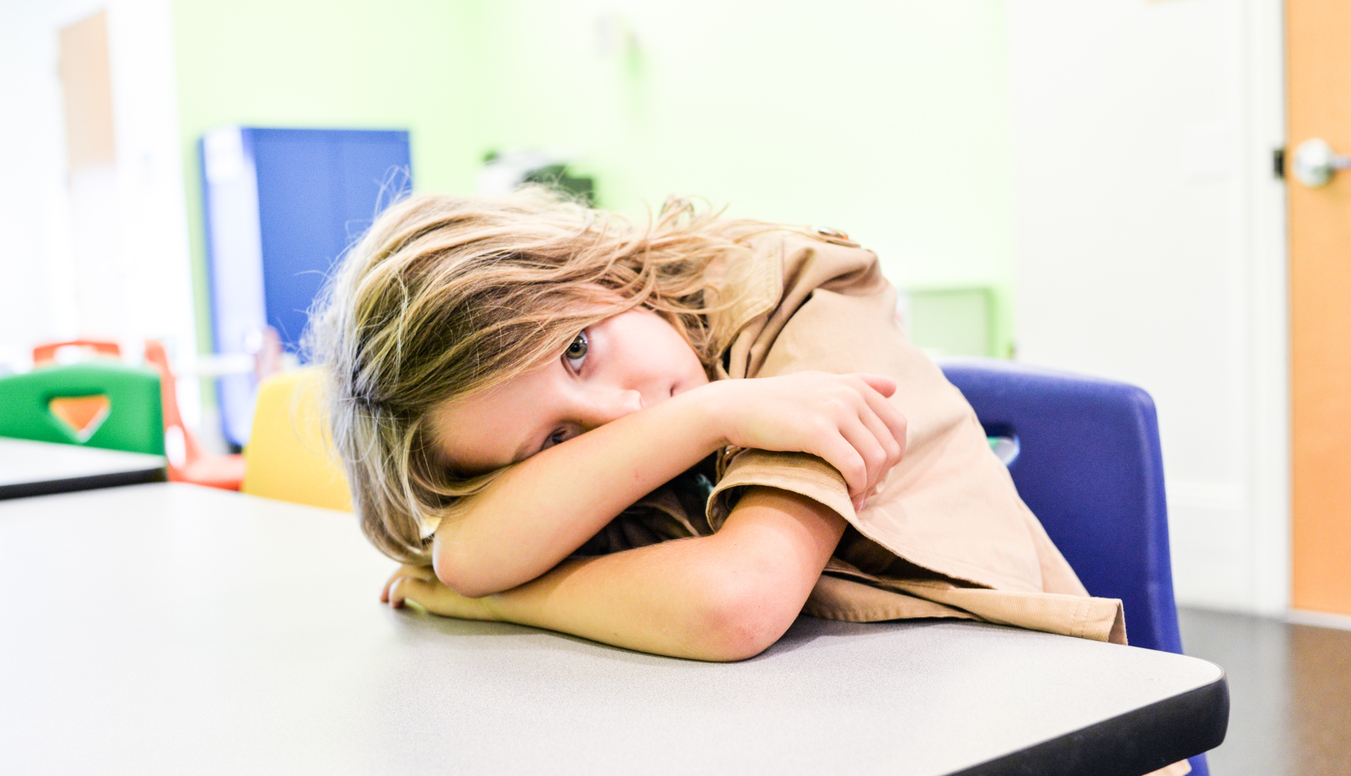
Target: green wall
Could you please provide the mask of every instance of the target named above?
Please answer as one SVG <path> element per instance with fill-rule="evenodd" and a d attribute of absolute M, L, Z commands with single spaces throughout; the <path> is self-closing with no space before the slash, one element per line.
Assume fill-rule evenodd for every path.
<path fill-rule="evenodd" d="M 577 168 L 596 176 L 602 205 L 637 214 L 674 193 L 698 195 L 745 217 L 838 227 L 880 252 L 889 276 L 903 288 L 993 287 L 996 350 L 1006 353 L 1010 343 L 1011 211 L 1008 90 L 1003 3 L 996 0 L 792 2 L 686 0 L 679 4 L 586 0 L 235 1 L 173 0 L 180 107 L 199 310 L 206 311 L 196 141 L 205 129 L 231 123 L 271 126 L 406 127 L 412 131 L 414 178 L 418 188 L 470 192 L 478 161 L 486 150 L 560 149 L 575 155 Z"/>
<path fill-rule="evenodd" d="M 838 227 L 879 252 L 893 281 L 906 288 L 992 287 L 994 352 L 1007 353 L 1011 345 L 1012 197 L 1005 19 L 1002 1 L 755 2 L 748 0 L 687 0 L 679 4 L 503 0 L 484 7 L 481 63 L 494 74 L 492 106 L 484 114 L 489 136 L 506 148 L 562 147 L 577 153 L 582 167 L 596 173 L 603 205 L 636 213 L 674 193 L 700 195 L 745 217 Z M 615 8 L 635 41 L 628 50 L 604 50 L 597 40 L 597 19 Z"/>
<path fill-rule="evenodd" d="M 277 127 L 392 128 L 410 130 L 415 183 L 421 188 L 466 191 L 471 187 L 482 140 L 483 79 L 469 49 L 475 4 L 437 0 L 378 2 L 322 0 L 172 0 L 181 138 L 200 348 L 208 352 L 210 344 L 198 142 L 205 130 L 231 124 Z"/>

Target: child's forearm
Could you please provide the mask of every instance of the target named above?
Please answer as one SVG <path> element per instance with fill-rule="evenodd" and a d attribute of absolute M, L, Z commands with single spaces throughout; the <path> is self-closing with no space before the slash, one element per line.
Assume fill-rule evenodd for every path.
<path fill-rule="evenodd" d="M 755 488 L 745 494 L 718 535 L 673 541 L 594 558 L 570 560 L 541 577 L 519 587 L 479 599 L 464 598 L 442 586 L 422 570 L 400 571 L 387 589 L 386 598 L 397 605 L 408 599 L 434 612 L 457 617 L 508 621 L 564 632 L 644 652 L 707 660 L 734 660 L 754 656 L 778 639 L 795 619 L 843 532 L 844 522 L 833 511 L 804 497 L 778 490 Z"/>
<path fill-rule="evenodd" d="M 699 387 L 575 437 L 512 466 L 480 493 L 467 500 L 464 510 L 438 525 L 432 552 L 436 573 L 449 587 L 467 596 L 481 596 L 518 586 L 554 567 L 627 507 L 724 445 L 815 454 L 841 472 L 857 502 L 900 459 L 905 443 L 905 420 L 885 399 L 896 387 L 890 379 L 871 376 L 798 373 L 765 379 L 723 381 Z"/>
<path fill-rule="evenodd" d="M 627 507 L 717 450 L 724 442 L 696 396 L 691 392 L 622 418 L 542 452 L 508 469 L 483 491 L 471 498 L 464 511 L 437 527 L 434 550 L 437 577 L 463 595 L 478 596 L 512 588 L 541 575 L 567 557 Z"/>

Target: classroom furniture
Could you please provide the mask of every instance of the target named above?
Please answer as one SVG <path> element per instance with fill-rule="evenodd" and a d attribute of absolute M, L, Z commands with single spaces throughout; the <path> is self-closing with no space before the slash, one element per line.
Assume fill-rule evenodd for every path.
<path fill-rule="evenodd" d="M 161 455 L 165 453 L 159 375 L 152 370 L 101 359 L 76 363 L 45 366 L 26 373 L 0 378 L 0 436 Z M 102 415 L 92 418 L 89 425 L 77 429 L 53 413 L 52 404 L 67 399 L 84 399 L 101 396 L 106 401 Z"/>
<path fill-rule="evenodd" d="M 144 359 L 146 364 L 157 371 L 160 377 L 161 405 L 166 439 L 176 438 L 182 456 L 168 455 L 168 481 L 183 482 L 238 491 L 244 474 L 243 455 L 213 454 L 206 451 L 194 431 L 184 424 L 179 408 L 176 376 L 170 366 L 166 349 L 160 340 L 150 339 L 144 344 Z M 122 358 L 121 348 L 118 342 L 94 340 L 69 340 L 39 344 L 32 350 L 35 367 L 54 363 L 60 350 L 74 348 L 102 357 Z M 65 406 L 59 416 L 75 427 L 82 427 L 101 405 L 95 400 L 86 400 L 81 404 Z"/>
<path fill-rule="evenodd" d="M 1019 493 L 1093 596 L 1122 599 L 1129 642 L 1134 646 L 1182 654 L 1172 583 L 1163 470 L 1154 402 L 1144 390 L 1125 383 L 993 359 L 942 359 L 943 373 L 966 397 L 990 436 L 1010 440 L 1017 455 L 1007 464 Z M 1203 756 L 1192 760 L 1195 776 L 1209 776 Z"/>
<path fill-rule="evenodd" d="M 69 348 L 87 351 L 98 356 L 121 359 L 121 349 L 119 343 L 111 341 L 83 339 L 76 339 L 42 343 L 33 348 L 32 356 L 35 366 L 56 361 L 58 351 Z"/>
<path fill-rule="evenodd" d="M 256 352 L 264 326 L 275 327 L 289 353 L 298 353 L 309 310 L 337 258 L 367 229 L 381 208 L 400 198 L 411 187 L 409 137 L 407 131 L 267 128 L 229 126 L 206 132 L 201 141 L 203 192 L 215 351 L 223 355 Z M 241 446 L 248 441 L 256 381 L 250 374 L 222 376 L 217 386 L 226 439 Z"/>
<path fill-rule="evenodd" d="M 333 449 L 324 409 L 322 375 L 316 367 L 306 367 L 278 373 L 267 378 L 260 384 L 250 440 L 244 452 L 247 462 L 242 491 L 253 495 L 350 512 L 352 508 L 346 477 Z"/>
<path fill-rule="evenodd" d="M 34 367 L 56 363 L 58 351 L 74 351 L 85 356 L 121 359 L 121 347 L 117 342 L 79 339 L 42 343 L 33 348 L 32 357 Z M 107 409 L 107 398 L 100 396 L 66 398 L 49 406 L 53 414 L 74 429 L 84 429 Z"/>
<path fill-rule="evenodd" d="M 6 499 L 161 481 L 165 480 L 165 459 L 160 456 L 19 439 L 0 438 L 0 499 Z"/>
<path fill-rule="evenodd" d="M 1219 667 L 1190 657 L 983 624 L 942 621 L 852 624 L 801 618 L 781 641 L 759 657 L 731 665 L 654 657 L 520 626 L 459 621 L 388 609 L 376 596 L 395 564 L 368 546 L 348 514 L 171 482 L 0 503 L 0 589 L 34 592 L 0 597 L 0 618 L 7 626 L 0 680 L 13 713 L 0 728 L 0 770 L 14 773 L 131 772 L 510 773 L 894 773 L 913 776 L 948 774 L 1139 774 L 1221 743 L 1227 719 L 1227 684 Z M 51 542 L 52 525 L 61 525 L 61 542 Z"/>
<path fill-rule="evenodd" d="M 163 342 L 152 339 L 145 342 L 145 361 L 160 374 L 165 435 L 178 437 L 182 444 L 182 460 L 176 461 L 170 456 L 168 473 L 169 481 L 183 482 L 229 490 L 239 490 L 244 476 L 245 462 L 242 454 L 217 454 L 208 452 L 193 431 L 184 423 L 178 406 L 176 377 L 170 366 Z"/>

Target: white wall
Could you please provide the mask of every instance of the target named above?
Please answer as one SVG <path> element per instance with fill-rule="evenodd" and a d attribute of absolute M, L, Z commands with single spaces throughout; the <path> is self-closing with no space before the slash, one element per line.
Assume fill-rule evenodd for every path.
<path fill-rule="evenodd" d="M 132 283 L 127 292 L 121 318 L 124 336 L 164 338 L 172 356 L 188 357 L 196 351 L 192 287 L 183 186 L 184 174 L 179 145 L 179 120 L 169 0 L 109 0 L 109 32 L 119 195 L 119 220 L 122 263 Z"/>
<path fill-rule="evenodd" d="M 1158 408 L 1170 510 L 1175 588 L 1181 603 L 1263 612 L 1282 612 L 1288 604 L 1288 535 L 1283 186 L 1271 173 L 1271 150 L 1283 143 L 1279 0 L 1019 0 L 1008 3 L 1015 204 L 1016 339 L 1020 360 L 1126 380 L 1149 390 Z"/>
<path fill-rule="evenodd" d="M 28 349 L 37 341 L 85 335 L 131 341 L 158 336 L 190 354 L 195 339 L 177 131 L 169 0 L 65 0 L 49 3 L 0 0 L 0 100 L 8 119 L 0 123 L 0 140 L 11 152 L 0 166 L 0 343 L 0 362 L 23 366 Z M 107 10 L 116 153 L 116 167 L 94 180 L 68 181 L 57 33 L 63 27 L 102 10 Z M 195 396 L 185 392 L 188 415 L 194 414 Z"/>
<path fill-rule="evenodd" d="M 0 169 L 0 368 L 14 362 L 23 363 L 25 349 L 36 339 L 74 335 L 75 310 L 74 295 L 63 292 L 70 282 L 69 213 L 64 187 L 65 152 L 56 32 L 58 14 L 48 5 L 20 0 L 0 0 L 0 103 L 7 117 L 0 124 L 0 146 L 8 150 Z"/>

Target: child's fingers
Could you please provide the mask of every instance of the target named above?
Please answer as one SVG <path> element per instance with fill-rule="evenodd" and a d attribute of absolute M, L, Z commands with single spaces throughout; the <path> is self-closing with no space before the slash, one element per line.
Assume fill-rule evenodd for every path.
<path fill-rule="evenodd" d="M 391 589 L 401 580 L 412 578 L 428 584 L 434 577 L 434 570 L 428 566 L 420 566 L 408 564 L 404 564 L 397 569 L 385 583 L 380 596 L 381 602 L 394 604 L 391 599 Z"/>
<path fill-rule="evenodd" d="M 868 418 L 878 425 L 870 425 L 877 433 L 888 453 L 895 456 L 892 465 L 899 461 L 900 457 L 904 453 L 907 442 L 907 422 L 905 416 L 889 401 L 876 394 L 868 400 Z"/>
<path fill-rule="evenodd" d="M 865 468 L 863 485 L 856 489 L 851 489 L 851 495 L 856 498 L 860 498 L 870 491 L 885 472 L 889 455 L 881 439 L 892 441 L 880 422 L 875 423 L 883 431 L 880 439 L 875 429 L 870 427 L 862 416 L 870 413 L 865 413 L 841 425 L 840 432 L 863 460 Z"/>
<path fill-rule="evenodd" d="M 867 490 L 868 474 L 866 462 L 855 446 L 841 433 L 834 434 L 822 444 L 820 451 L 808 451 L 818 455 L 841 473 L 851 496 L 856 497 Z"/>
<path fill-rule="evenodd" d="M 394 608 L 401 608 L 406 606 L 424 614 L 428 608 L 417 599 L 427 600 L 431 591 L 431 585 L 423 580 L 407 576 L 401 576 L 394 580 L 389 589 L 389 603 Z"/>
<path fill-rule="evenodd" d="M 888 377 L 883 375 L 868 373 L 856 373 L 856 376 L 868 385 L 874 390 L 886 397 L 892 396 L 897 391 L 897 384 L 894 378 Z"/>
<path fill-rule="evenodd" d="M 872 488 L 900 461 L 904 451 L 904 431 L 899 442 L 892 428 L 877 414 L 871 411 L 867 411 L 861 414 L 860 419 L 868 433 L 872 435 L 882 452 L 882 459 L 878 462 L 877 469 L 871 479 Z"/>
<path fill-rule="evenodd" d="M 887 395 L 894 394 L 896 383 L 891 377 L 861 373 L 858 378 L 869 387 L 860 390 L 859 395 L 864 400 L 857 417 L 876 444 L 881 456 L 872 456 L 873 447 L 860 448 L 868 464 L 869 471 L 868 488 L 872 489 L 890 469 L 900 461 L 906 442 L 906 422 L 899 410 L 887 399 Z"/>
<path fill-rule="evenodd" d="M 864 398 L 869 408 L 888 430 L 888 435 L 895 440 L 900 448 L 900 453 L 904 452 L 907 439 L 907 420 L 897 407 L 887 400 L 885 396 L 878 393 L 865 393 Z"/>

